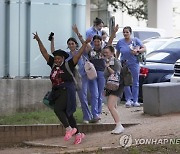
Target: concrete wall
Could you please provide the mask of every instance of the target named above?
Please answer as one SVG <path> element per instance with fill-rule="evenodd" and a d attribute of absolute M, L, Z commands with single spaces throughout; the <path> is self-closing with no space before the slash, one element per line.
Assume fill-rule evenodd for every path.
<path fill-rule="evenodd" d="M 172 0 L 148 0 L 148 27 L 159 28 L 165 29 L 168 37 L 173 35 L 173 5 Z"/>
<path fill-rule="evenodd" d="M 3 115 L 10 115 L 13 113 L 23 111 L 31 111 L 41 109 L 46 107 L 42 102 L 42 100 L 46 92 L 51 89 L 51 83 L 49 79 L 1 79 L 0 82 L 0 92 L 1 90 L 0 97 L 0 116 Z"/>

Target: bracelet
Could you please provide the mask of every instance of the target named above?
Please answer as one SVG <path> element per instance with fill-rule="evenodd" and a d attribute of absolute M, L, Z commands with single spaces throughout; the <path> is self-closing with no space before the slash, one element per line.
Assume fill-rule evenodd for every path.
<path fill-rule="evenodd" d="M 79 37 L 81 37 L 83 36 L 79 33 L 77 33 L 78 38 Z"/>

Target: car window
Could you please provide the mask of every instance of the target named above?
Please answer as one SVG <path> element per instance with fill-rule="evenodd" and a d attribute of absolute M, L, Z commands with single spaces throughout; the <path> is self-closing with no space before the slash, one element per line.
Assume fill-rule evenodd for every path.
<path fill-rule="evenodd" d="M 146 60 L 147 61 L 159 61 L 165 58 L 171 54 L 164 52 L 157 52 L 159 53 L 155 52 L 155 53 L 151 53 L 147 55 Z"/>
<path fill-rule="evenodd" d="M 164 40 L 160 40 L 162 41 L 150 41 L 144 44 L 146 47 L 147 53 L 151 53 L 150 52 L 160 48 L 165 42 L 166 44 L 166 41 Z"/>
<path fill-rule="evenodd" d="M 165 45 L 164 48 L 180 48 L 180 41 L 175 41 L 177 42 L 173 42 L 169 44 L 166 46 Z M 161 49 L 163 47 L 163 46 L 162 45 Z"/>
<path fill-rule="evenodd" d="M 153 32 L 143 31 L 136 31 L 138 32 L 134 31 L 134 36 L 138 38 L 142 41 L 148 38 L 159 36 L 161 35 L 157 32 Z"/>

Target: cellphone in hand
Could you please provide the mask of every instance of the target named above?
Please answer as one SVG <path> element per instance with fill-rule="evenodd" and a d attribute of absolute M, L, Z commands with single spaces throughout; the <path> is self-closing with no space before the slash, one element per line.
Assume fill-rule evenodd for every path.
<path fill-rule="evenodd" d="M 51 41 L 53 36 L 55 35 L 53 34 L 55 33 L 51 32 L 48 38 L 49 41 Z"/>

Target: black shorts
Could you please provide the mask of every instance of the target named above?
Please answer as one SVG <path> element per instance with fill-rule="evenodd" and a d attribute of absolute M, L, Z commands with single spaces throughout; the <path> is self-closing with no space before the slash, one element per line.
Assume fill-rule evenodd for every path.
<path fill-rule="evenodd" d="M 122 97 L 124 89 L 124 85 L 122 84 L 121 83 L 118 89 L 119 90 L 114 91 L 105 89 L 105 96 L 114 95 L 118 97 Z"/>

